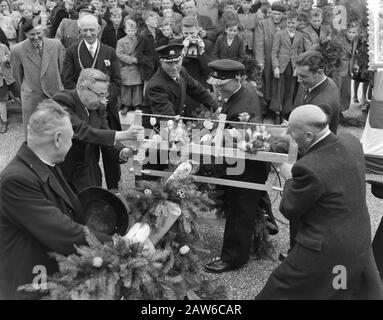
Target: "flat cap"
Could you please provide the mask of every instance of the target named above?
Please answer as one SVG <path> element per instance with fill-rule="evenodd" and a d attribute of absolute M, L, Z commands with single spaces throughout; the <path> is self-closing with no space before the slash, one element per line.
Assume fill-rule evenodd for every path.
<path fill-rule="evenodd" d="M 281 2 L 274 2 L 271 7 L 271 10 L 274 11 L 278 11 L 282 13 L 285 13 L 286 9 L 286 6 Z"/>
<path fill-rule="evenodd" d="M 91 4 L 85 4 L 87 3 L 83 4 L 82 4 L 77 7 L 77 11 L 78 13 L 82 12 L 86 11 L 84 12 L 89 12 L 93 14 L 96 12 L 96 8 L 95 6 Z"/>
<path fill-rule="evenodd" d="M 22 29 L 24 33 L 27 33 L 33 29 L 38 28 L 43 28 L 41 18 L 40 16 L 36 16 L 36 17 L 28 19 L 24 22 Z"/>
<path fill-rule="evenodd" d="M 217 85 L 224 84 L 228 82 L 233 79 L 238 79 L 245 69 L 245 66 L 240 62 L 228 59 L 222 59 L 218 60 L 214 60 L 208 64 L 211 70 L 211 75 L 207 82 L 212 85 Z"/>
<path fill-rule="evenodd" d="M 155 49 L 161 59 L 166 61 L 169 62 L 178 61 L 182 59 L 182 53 L 184 46 L 183 44 L 169 44 L 157 48 Z"/>

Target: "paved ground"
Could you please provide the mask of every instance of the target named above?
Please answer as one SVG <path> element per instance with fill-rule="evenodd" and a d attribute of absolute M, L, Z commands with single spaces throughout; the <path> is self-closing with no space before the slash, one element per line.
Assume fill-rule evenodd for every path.
<path fill-rule="evenodd" d="M 282 223 L 279 223 L 280 231 L 278 235 L 272 237 L 272 242 L 274 249 L 273 260 L 269 259 L 257 259 L 257 257 L 252 257 L 247 265 L 239 270 L 219 275 L 214 275 L 206 274 L 206 279 L 215 279 L 226 286 L 229 299 L 252 299 L 262 288 L 271 272 L 280 264 L 277 260 L 278 255 L 281 251 L 285 252 L 288 247 L 288 227 L 287 222 L 284 218 L 278 211 L 278 207 L 280 199 L 279 195 L 276 193 L 271 195 L 273 202 L 273 210 L 276 216 Z M 21 121 L 21 114 L 13 112 L 19 108 L 13 106 L 9 115 L 10 124 L 8 132 L 4 135 L 0 135 L 0 172 L 15 154 L 19 146 L 23 140 Z M 208 225 L 205 224 L 200 226 L 200 231 L 203 238 L 202 246 L 206 249 L 210 250 L 211 256 L 202 257 L 201 266 L 212 256 L 219 255 L 222 242 L 223 230 L 223 221 L 218 221 L 218 224 Z M 372 224 L 372 232 L 374 234 L 382 216 L 383 201 L 372 196 L 369 185 L 367 185 L 367 201 L 370 212 Z M 353 105 L 346 115 L 348 117 L 358 118 L 363 117 L 358 105 Z M 350 132 L 360 137 L 362 132 L 361 128 L 340 127 L 340 132 Z M 126 167 L 123 167 L 123 175 L 122 186 L 126 185 L 128 173 Z M 382 176 L 367 175 L 367 179 L 383 180 Z M 273 173 L 270 177 L 269 182 L 273 184 L 277 184 L 276 177 Z"/>

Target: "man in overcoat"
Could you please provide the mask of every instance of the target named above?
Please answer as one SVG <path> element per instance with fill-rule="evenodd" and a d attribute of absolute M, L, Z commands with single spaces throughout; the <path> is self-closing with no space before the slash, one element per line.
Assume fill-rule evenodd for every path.
<path fill-rule="evenodd" d="M 137 133 L 136 129 L 132 127 L 125 131 L 117 131 L 110 128 L 106 116 L 106 109 L 105 107 L 108 94 L 108 88 L 109 84 L 107 75 L 96 69 L 84 69 L 80 74 L 76 89 L 72 90 L 65 90 L 54 95 L 53 98 L 56 102 L 65 107 L 70 114 L 74 132 L 73 145 L 66 156 L 65 161 L 60 164 L 64 176 L 73 189 L 78 193 L 86 187 L 97 186 L 101 186 L 102 178 L 101 171 L 99 165 L 99 156 L 101 147 L 106 148 L 115 162 L 124 163 L 128 158 L 132 156 L 132 150 L 124 146 L 120 141 L 134 139 Z"/>
<path fill-rule="evenodd" d="M 237 269 L 247 263 L 252 245 L 253 241 L 255 221 L 260 219 L 262 213 L 259 207 L 260 199 L 264 195 L 264 191 L 233 187 L 227 187 L 225 190 L 225 208 L 226 220 L 223 243 L 220 257 L 206 264 L 204 268 L 206 272 L 219 273 Z M 240 114 L 244 113 L 248 114 L 251 122 L 260 123 L 262 118 L 260 101 L 256 92 L 247 87 L 242 86 L 240 82 L 240 75 L 245 69 L 244 65 L 239 62 L 227 59 L 223 59 L 214 61 L 208 64 L 212 71 L 212 75 L 208 82 L 215 87 L 224 102 L 222 109 L 222 113 L 227 115 L 227 121 L 240 121 Z M 269 169 L 269 163 L 260 161 L 247 160 L 243 159 L 238 161 L 235 168 L 227 166 L 225 178 L 234 180 L 264 184 L 268 177 Z M 255 239 L 256 244 L 259 239 Z"/>
<path fill-rule="evenodd" d="M 283 18 L 286 7 L 282 3 L 276 2 L 272 4 L 272 10 L 271 17 L 260 21 L 254 32 L 254 52 L 256 61 L 263 71 L 264 85 L 263 91 L 266 101 L 270 102 L 272 97 L 272 92 L 273 72 L 271 55 L 274 37 L 277 31 L 281 30 L 285 25 Z"/>
<path fill-rule="evenodd" d="M 62 48 L 61 44 L 57 39 L 44 38 L 44 29 L 38 17 L 27 21 L 24 25 L 23 29 L 27 37 L 27 39 L 15 45 L 11 49 L 11 53 L 10 60 L 13 76 L 18 84 L 21 85 L 21 98 L 23 122 L 23 127 L 26 135 L 27 126 L 30 115 L 34 112 L 39 102 L 50 97 L 55 93 L 63 89 L 60 74 L 62 66 Z"/>
<path fill-rule="evenodd" d="M 82 70 L 86 68 L 94 68 L 99 70 L 106 74 L 110 78 L 110 82 L 108 92 L 109 93 L 107 107 L 107 118 L 110 128 L 116 130 L 121 130 L 121 126 L 118 111 L 118 101 L 121 94 L 121 84 L 120 63 L 114 49 L 101 43 L 97 38 L 100 31 L 100 27 L 97 18 L 92 15 L 84 15 L 79 21 L 81 32 L 83 38 L 80 42 L 73 45 L 66 51 L 62 74 L 62 78 L 65 89 L 73 90 L 76 86 L 77 80 Z M 106 149 L 102 148 L 105 177 L 108 189 L 117 189 L 121 174 L 120 166 L 115 160 L 114 156 Z"/>
<path fill-rule="evenodd" d="M 365 161 L 362 147 L 358 139 L 351 135 L 336 136 L 329 130 L 327 116 L 320 107 L 312 105 L 304 105 L 294 109 L 289 118 L 288 132 L 298 145 L 303 156 L 293 165 L 285 163 L 280 168 L 282 176 L 286 179 L 280 207 L 281 213 L 288 219 L 300 219 L 299 228 L 295 238 L 296 243 L 286 259 L 272 273 L 265 286 L 257 297 L 259 299 L 383 299 L 383 290 L 374 259 L 371 244 L 371 225 L 366 200 Z"/>
<path fill-rule="evenodd" d="M 22 144 L 16 155 L 0 174 L 0 300 L 26 298 L 17 292 L 18 286 L 31 283 L 37 277 L 37 284 L 41 285 L 45 275 L 50 275 L 58 271 L 58 266 L 54 259 L 48 256 L 48 252 L 55 252 L 66 256 L 75 252 L 75 245 L 86 245 L 82 215 L 83 209 L 79 200 L 66 182 L 57 164 L 63 161 L 72 144 L 73 132 L 69 114 L 61 107 L 52 101 L 44 101 L 30 117 L 28 131 L 27 142 Z M 112 241 L 111 237 L 94 231 L 95 235 L 102 241 Z"/>

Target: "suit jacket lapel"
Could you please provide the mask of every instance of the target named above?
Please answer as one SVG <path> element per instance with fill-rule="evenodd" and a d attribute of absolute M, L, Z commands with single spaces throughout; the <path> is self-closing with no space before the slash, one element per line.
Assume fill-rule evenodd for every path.
<path fill-rule="evenodd" d="M 41 58 L 39 55 L 37 50 L 33 45 L 30 40 L 26 40 L 25 43 L 26 56 L 30 59 L 33 64 L 35 64 L 39 69 L 41 66 Z"/>
<path fill-rule="evenodd" d="M 51 56 L 52 47 L 48 44 L 48 42 L 43 40 L 43 52 L 41 66 L 41 77 L 44 76 L 44 75 L 47 70 Z"/>
<path fill-rule="evenodd" d="M 328 82 L 329 82 L 327 77 L 320 85 L 315 88 L 310 92 L 308 93 L 306 98 L 304 99 L 304 103 L 307 104 L 311 102 L 321 91 L 323 87 L 327 86 Z"/>

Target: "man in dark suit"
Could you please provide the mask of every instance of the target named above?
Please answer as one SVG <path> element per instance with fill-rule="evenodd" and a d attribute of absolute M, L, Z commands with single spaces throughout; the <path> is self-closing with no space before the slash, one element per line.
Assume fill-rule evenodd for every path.
<path fill-rule="evenodd" d="M 182 51 L 184 47 L 182 44 L 170 44 L 156 49 L 160 57 L 160 62 L 161 66 L 153 76 L 148 84 L 145 95 L 145 99 L 148 106 L 153 114 L 168 115 L 173 116 L 177 115 L 184 116 L 188 116 L 186 105 L 186 95 L 190 95 L 194 99 L 208 108 L 213 111 L 217 109 L 218 105 L 213 99 L 211 95 L 201 84 L 191 77 L 188 73 L 182 66 Z"/>
<path fill-rule="evenodd" d="M 296 63 L 296 71 L 298 79 L 302 86 L 304 91 L 303 94 L 297 95 L 297 99 L 295 105 L 299 106 L 305 104 L 312 104 L 316 105 L 321 104 L 328 104 L 331 108 L 331 112 L 328 116 L 330 130 L 336 135 L 339 122 L 340 106 L 340 93 L 338 88 L 334 81 L 326 76 L 324 73 L 324 61 L 323 57 L 318 51 L 310 50 L 298 56 Z"/>
<path fill-rule="evenodd" d="M 362 146 L 356 137 L 349 135 L 338 137 L 329 130 L 326 114 L 319 107 L 312 105 L 305 105 L 297 108 L 290 114 L 288 132 L 298 145 L 303 155 L 294 165 L 286 164 L 281 165 L 281 174 L 286 180 L 280 207 L 281 213 L 288 219 L 300 219 L 295 245 L 284 262 L 272 273 L 265 286 L 257 297 L 259 299 L 383 299 L 383 290 L 374 259 L 371 244 L 371 223 L 366 202 L 365 183 L 365 164 Z"/>
<path fill-rule="evenodd" d="M 29 119 L 27 142 L 22 144 L 16 155 L 0 175 L 0 299 L 15 299 L 19 297 L 17 291 L 18 286 L 32 282 L 36 276 L 44 272 L 48 275 L 58 271 L 58 267 L 54 259 L 50 258 L 47 253 L 52 251 L 66 256 L 75 252 L 75 245 L 86 245 L 85 235 L 83 230 L 82 207 L 77 197 L 66 182 L 56 164 L 63 161 L 72 144 L 73 132 L 69 114 L 61 107 L 52 101 L 42 103 Z M 111 237 L 95 232 L 96 236 L 103 241 L 112 241 Z"/>
<path fill-rule="evenodd" d="M 220 257 L 205 265 L 205 272 L 220 273 L 236 269 L 247 263 L 249 256 L 253 238 L 255 221 L 260 219 L 262 213 L 259 207 L 261 197 L 266 195 L 262 192 L 264 191 L 233 187 L 227 187 L 225 190 L 225 208 L 226 220 L 223 243 Z M 243 87 L 240 82 L 239 77 L 245 68 L 243 64 L 229 59 L 224 59 L 211 62 L 209 65 L 212 71 L 212 77 L 207 81 L 214 86 L 224 101 L 222 113 L 227 115 L 227 121 L 240 121 L 240 113 L 248 113 L 251 122 L 260 123 L 262 118 L 260 101 L 256 92 L 247 87 Z M 226 179 L 231 179 L 240 181 L 264 184 L 266 182 L 270 168 L 267 162 L 248 160 L 236 163 L 236 168 L 227 168 L 226 175 Z M 259 241 L 258 235 L 255 235 L 255 242 Z"/>
<path fill-rule="evenodd" d="M 80 74 L 76 89 L 63 91 L 58 93 L 53 96 L 54 100 L 66 108 L 70 114 L 74 132 L 73 145 L 69 151 L 64 162 L 60 166 L 66 179 L 73 189 L 79 192 L 87 187 L 94 186 L 101 186 L 102 178 L 101 171 L 98 164 L 99 158 L 100 148 L 105 148 L 115 162 L 124 162 L 127 158 L 132 156 L 132 150 L 119 143 L 121 141 L 135 139 L 140 128 L 133 126 L 125 131 L 121 131 L 111 130 L 106 118 L 106 104 L 108 93 L 109 79 L 107 75 L 96 69 L 84 69 Z"/>
<path fill-rule="evenodd" d="M 99 70 L 108 75 L 110 79 L 108 104 L 107 105 L 107 118 L 110 128 L 116 130 L 121 130 L 117 104 L 121 93 L 121 83 L 120 64 L 118 58 L 114 49 L 103 44 L 97 39 L 100 29 L 97 18 L 92 15 L 85 15 L 79 19 L 79 23 L 83 40 L 69 48 L 66 52 L 62 74 L 62 80 L 65 89 L 73 90 L 76 86 L 76 83 L 80 73 L 85 68 L 94 68 Z M 108 189 L 118 189 L 118 184 L 121 174 L 120 166 L 115 160 L 113 155 L 106 149 L 102 148 L 105 177 Z"/>

